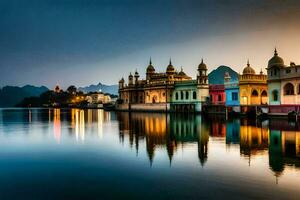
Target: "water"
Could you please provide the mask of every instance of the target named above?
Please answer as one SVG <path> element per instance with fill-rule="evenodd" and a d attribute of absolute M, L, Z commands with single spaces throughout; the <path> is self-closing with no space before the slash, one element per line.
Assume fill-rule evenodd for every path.
<path fill-rule="evenodd" d="M 102 110 L 18 109 L 1 109 L 0 117 L 0 199 L 109 199 L 113 198 L 156 199 L 197 199 L 201 198 L 262 199 L 299 199 L 300 193 L 300 127 L 298 123 L 290 123 L 284 120 L 254 121 L 243 119 L 236 119 L 227 121 L 217 116 L 209 118 L 191 115 L 174 115 L 139 113 L 124 113 L 106 112 Z"/>

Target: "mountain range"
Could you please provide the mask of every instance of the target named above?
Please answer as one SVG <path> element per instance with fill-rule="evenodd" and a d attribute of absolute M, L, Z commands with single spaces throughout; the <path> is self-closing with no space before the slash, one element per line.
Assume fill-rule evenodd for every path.
<path fill-rule="evenodd" d="M 46 86 L 36 87 L 31 85 L 27 85 L 22 87 L 12 86 L 6 86 L 2 88 L 0 88 L 0 107 L 12 107 L 21 102 L 24 98 L 28 97 L 41 96 L 39 95 L 49 90 Z"/>
<path fill-rule="evenodd" d="M 208 74 L 208 78 L 209 84 L 224 84 L 224 75 L 227 71 L 230 74 L 232 82 L 233 80 L 237 81 L 238 79 L 238 73 L 230 68 L 231 67 L 225 66 L 220 66 L 216 69 L 215 69 Z"/>
<path fill-rule="evenodd" d="M 78 90 L 83 92 L 85 93 L 94 92 L 98 92 L 100 91 L 104 93 L 110 93 L 108 94 L 118 95 L 118 85 L 107 85 L 100 83 L 96 84 L 98 85 L 92 85 L 94 84 L 84 87 L 79 87 Z"/>

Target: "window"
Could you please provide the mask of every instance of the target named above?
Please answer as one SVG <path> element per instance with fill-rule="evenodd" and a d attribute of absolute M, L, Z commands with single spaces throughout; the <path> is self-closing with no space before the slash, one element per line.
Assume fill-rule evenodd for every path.
<path fill-rule="evenodd" d="M 273 90 L 272 94 L 273 100 L 274 101 L 278 101 L 278 91 L 277 90 Z"/>
<path fill-rule="evenodd" d="M 276 77 L 277 73 L 277 69 L 274 70 L 274 74 Z"/>
<path fill-rule="evenodd" d="M 267 93 L 264 89 L 263 92 L 261 94 L 262 97 L 267 97 Z"/>
<path fill-rule="evenodd" d="M 253 90 L 251 95 L 257 97 L 258 95 L 258 94 L 257 90 Z"/>
<path fill-rule="evenodd" d="M 222 97 L 221 94 L 218 94 L 218 101 L 222 101 Z"/>
<path fill-rule="evenodd" d="M 186 99 L 189 99 L 189 93 L 190 92 L 186 91 Z"/>
<path fill-rule="evenodd" d="M 238 99 L 238 93 L 236 92 L 232 92 L 232 99 L 233 101 L 237 101 Z"/>
<path fill-rule="evenodd" d="M 177 101 L 178 99 L 178 92 L 176 92 L 175 97 Z"/>
<path fill-rule="evenodd" d="M 290 69 L 286 69 L 286 74 L 290 73 L 292 71 Z"/>
<path fill-rule="evenodd" d="M 287 83 L 284 87 L 284 95 L 294 95 L 294 88 L 293 84 L 289 83 Z"/>
<path fill-rule="evenodd" d="M 197 97 L 195 90 L 193 93 L 193 99 L 196 99 Z"/>
<path fill-rule="evenodd" d="M 184 98 L 184 94 L 182 90 L 181 92 L 181 100 L 185 99 Z"/>

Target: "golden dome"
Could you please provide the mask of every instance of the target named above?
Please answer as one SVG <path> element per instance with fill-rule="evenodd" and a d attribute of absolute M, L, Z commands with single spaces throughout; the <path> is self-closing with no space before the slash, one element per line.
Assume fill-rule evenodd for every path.
<path fill-rule="evenodd" d="M 146 70 L 147 73 L 154 73 L 155 71 L 155 69 L 152 64 L 151 58 L 150 57 L 150 61 L 148 66 Z"/>
<path fill-rule="evenodd" d="M 255 74 L 255 71 L 250 65 L 248 60 L 247 65 L 244 69 L 243 72 L 243 74 Z"/>
<path fill-rule="evenodd" d="M 171 73 L 175 72 L 175 69 L 171 62 L 171 58 L 169 64 L 167 67 L 166 71 L 167 73 Z"/>
<path fill-rule="evenodd" d="M 280 57 L 279 57 L 276 49 L 276 47 L 274 51 L 274 55 L 268 62 L 268 68 L 275 66 L 284 66 L 284 60 Z"/>
<path fill-rule="evenodd" d="M 198 70 L 207 70 L 207 66 L 206 65 L 203 61 L 203 58 L 201 62 L 198 66 Z"/>
<path fill-rule="evenodd" d="M 182 67 L 181 66 L 181 71 L 177 74 L 181 76 L 186 76 L 185 72 L 184 72 Z"/>

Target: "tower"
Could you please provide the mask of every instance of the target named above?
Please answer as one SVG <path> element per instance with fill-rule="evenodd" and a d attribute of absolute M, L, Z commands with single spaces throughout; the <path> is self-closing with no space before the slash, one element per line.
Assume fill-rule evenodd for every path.
<path fill-rule="evenodd" d="M 198 84 L 208 84 L 207 68 L 206 64 L 203 62 L 203 58 L 201 62 L 198 66 L 198 70 L 197 81 Z"/>
<path fill-rule="evenodd" d="M 133 76 L 130 71 L 130 75 L 128 77 L 128 85 L 131 86 L 133 85 Z"/>
<path fill-rule="evenodd" d="M 119 89 L 125 88 L 124 87 L 124 81 L 125 83 L 123 76 L 122 78 L 119 82 Z"/>
<path fill-rule="evenodd" d="M 135 79 L 135 84 L 137 85 L 138 84 L 139 74 L 136 69 L 134 77 Z"/>

